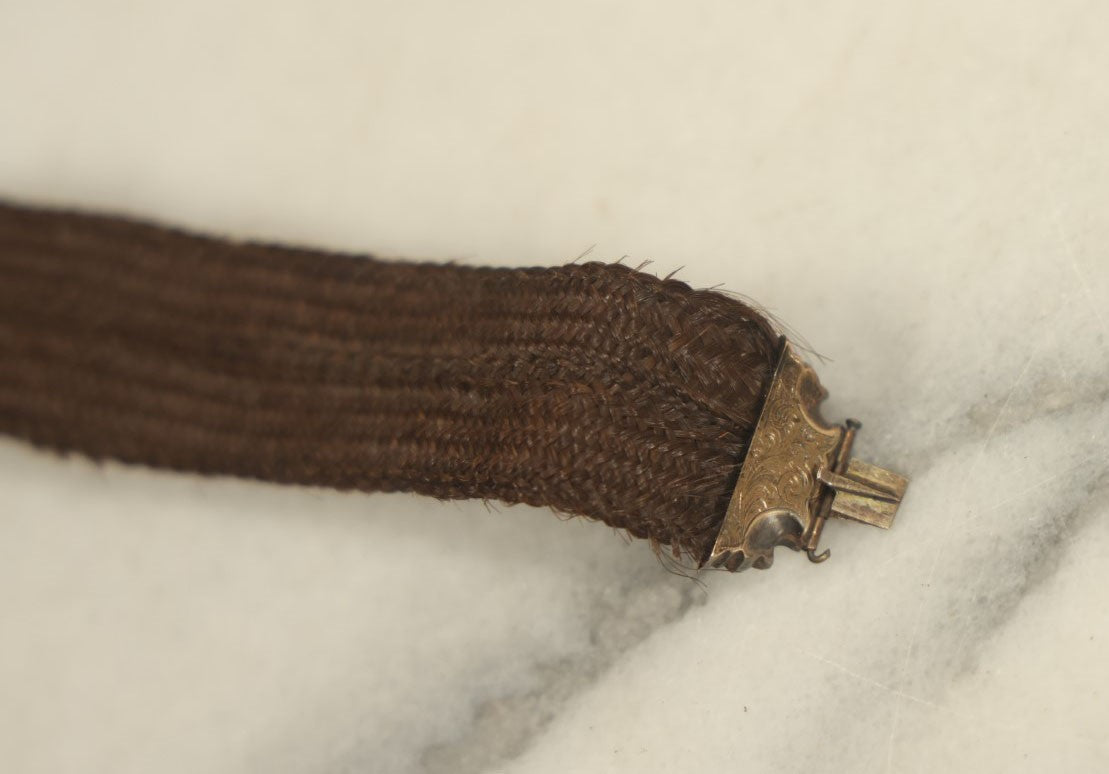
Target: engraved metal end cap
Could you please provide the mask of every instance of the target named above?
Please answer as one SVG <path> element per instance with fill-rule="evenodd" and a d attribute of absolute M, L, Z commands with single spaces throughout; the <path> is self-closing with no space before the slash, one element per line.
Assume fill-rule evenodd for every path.
<path fill-rule="evenodd" d="M 791 343 L 786 340 L 717 539 L 703 565 L 737 571 L 752 567 L 763 570 L 772 566 L 774 547 L 781 545 L 806 553 L 812 562 L 827 560 L 830 552 L 817 553 L 824 523 L 831 515 L 889 529 L 906 490 L 909 479 L 884 469 L 849 457 L 859 422 L 848 419 L 843 426 L 825 424 L 818 409 L 826 394 L 812 368 L 800 358 Z"/>

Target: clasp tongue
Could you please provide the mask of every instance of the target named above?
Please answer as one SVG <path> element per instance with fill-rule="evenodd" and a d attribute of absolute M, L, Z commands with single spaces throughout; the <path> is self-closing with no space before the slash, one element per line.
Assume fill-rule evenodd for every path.
<path fill-rule="evenodd" d="M 889 529 L 908 485 L 907 478 L 861 460 L 851 460 L 843 474 L 822 470 L 818 475 L 819 479 L 834 491 L 831 509 L 831 515 L 860 522 L 885 529 Z"/>
<path fill-rule="evenodd" d="M 866 462 L 849 459 L 856 432 L 862 426 L 857 420 L 849 419 L 845 423 L 842 439 L 830 466 L 818 468 L 816 478 L 827 488 L 822 492 L 816 514 L 805 540 L 805 550 L 810 560 L 819 563 L 828 558 L 830 552 L 816 553 L 825 521 L 830 516 L 848 519 L 884 529 L 890 528 L 908 484 L 908 478 Z"/>

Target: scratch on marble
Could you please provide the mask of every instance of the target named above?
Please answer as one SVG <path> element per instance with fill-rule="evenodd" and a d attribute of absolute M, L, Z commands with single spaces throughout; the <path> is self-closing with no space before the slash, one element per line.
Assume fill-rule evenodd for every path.
<path fill-rule="evenodd" d="M 1050 209 L 1052 220 L 1070 267 L 1074 274 L 1089 306 L 1109 344 L 1109 327 L 1090 289 L 1090 283 L 1081 270 L 1070 238 L 1063 227 L 1057 199 L 1052 197 L 1053 205 Z"/>
<path fill-rule="evenodd" d="M 1029 495 L 1045 487 L 1058 479 L 1068 475 L 1086 466 L 1095 461 L 1104 459 L 1103 455 L 1097 454 L 1086 457 L 1080 461 L 1062 470 L 1043 477 L 1028 487 L 987 507 L 970 513 L 980 515 L 989 514 L 1009 505 L 1022 501 Z M 874 565 L 880 567 L 902 560 L 911 553 L 916 553 L 923 547 L 931 547 L 939 543 L 945 543 L 950 540 L 949 536 L 940 534 L 932 536 L 916 543 L 911 551 L 898 551 Z M 979 520 L 974 525 L 963 528 L 961 532 L 965 537 L 984 533 L 994 529 L 993 525 Z M 1035 518 L 1030 516 L 1024 520 L 1030 522 Z"/>
<path fill-rule="evenodd" d="M 1033 361 L 1038 356 L 1038 345 L 1029 356 L 1007 392 L 1005 399 L 997 413 L 977 454 L 962 480 L 955 503 L 964 501 L 966 492 L 985 456 L 987 450 L 1014 395 L 1026 376 Z M 925 590 L 918 605 L 901 670 L 902 677 L 909 672 L 913 652 L 919 638 L 927 591 Z M 900 697 L 896 698 L 891 716 L 890 733 L 887 748 L 887 772 L 892 771 L 895 746 L 900 714 Z M 925 586 L 926 590 L 931 588 L 940 561 L 941 549 L 938 545 L 933 552 L 933 558 Z M 953 508 L 946 520 L 945 529 L 954 518 L 955 512 Z"/>
<path fill-rule="evenodd" d="M 943 706 L 906 692 L 854 671 L 844 665 L 813 652 L 802 649 L 795 648 L 796 652 L 835 669 L 859 681 L 888 693 L 899 698 L 905 699 L 934 709 L 952 714 L 957 714 Z"/>
<path fill-rule="evenodd" d="M 1038 355 L 1038 348 L 1027 358 L 1023 367 L 1008 391 L 1004 401 L 988 431 L 986 438 L 972 468 L 972 473 L 984 457 L 989 445 L 996 433 L 1001 420 L 1008 408 L 1017 389 L 1026 376 L 1033 361 Z M 962 488 L 964 492 L 971 477 L 970 472 L 964 480 Z"/>
<path fill-rule="evenodd" d="M 1072 492 L 1073 505 L 1064 513 L 1052 518 L 1041 526 L 1042 538 L 1033 533 L 1027 536 L 1026 541 L 1036 546 L 1036 554 L 1043 558 L 1038 562 L 1022 565 L 1023 571 L 1014 579 L 995 588 L 993 596 L 988 603 L 989 613 L 994 620 L 986 624 L 991 629 L 1010 617 L 1031 589 L 1051 577 L 1062 563 L 1062 556 L 1058 548 L 1076 542 L 1078 537 L 1072 528 L 1085 515 L 1087 524 L 1091 515 L 1102 512 L 1109 499 L 1109 471 L 1104 471 L 1087 485 L 1084 492 Z M 892 723 L 887 752 L 887 772 L 893 769 L 893 756 L 898 725 Z M 998 732 L 1011 732 L 1012 729 L 991 723 L 989 718 L 967 718 L 966 720 L 985 726 L 993 726 Z M 900 696 L 894 694 L 897 699 L 894 704 L 893 712 L 900 716 L 902 698 L 913 699 L 912 695 Z M 947 647 L 947 651 L 960 652 L 967 635 L 965 632 L 954 646 Z M 957 713 L 951 712 L 958 717 L 965 717 Z"/>
<path fill-rule="evenodd" d="M 838 671 L 863 684 L 887 693 L 899 700 L 905 700 L 946 715 L 959 721 L 973 725 L 978 729 L 1009 737 L 1026 733 L 1034 733 L 1039 727 L 1034 720 L 1028 722 L 1027 726 L 1020 724 L 1016 725 L 996 722 L 988 715 L 959 712 L 948 707 L 904 691 L 855 671 L 840 663 L 817 653 L 799 648 L 793 648 L 795 652 Z"/>
<path fill-rule="evenodd" d="M 1012 731 L 1009 727 L 994 723 L 980 716 L 957 712 L 943 705 L 928 700 L 857 672 L 840 663 L 819 654 L 795 647 L 795 652 L 831 667 L 844 674 L 862 683 L 887 693 L 899 699 L 904 699 L 963 721 L 972 722 L 979 726 L 991 727 L 999 731 Z"/>
<path fill-rule="evenodd" d="M 1109 327 L 1090 289 L 1090 283 L 1080 269 L 1072 241 L 1062 222 L 1062 201 L 1054 190 L 1045 183 L 1042 187 L 1050 205 L 1048 208 L 1052 222 L 1064 254 L 1086 300 L 1106 340 L 1105 344 L 1109 347 Z M 1028 131 L 1033 149 L 1042 168 L 1046 166 L 1046 157 L 1043 147 L 1043 141 L 1037 127 L 1030 124 Z"/>

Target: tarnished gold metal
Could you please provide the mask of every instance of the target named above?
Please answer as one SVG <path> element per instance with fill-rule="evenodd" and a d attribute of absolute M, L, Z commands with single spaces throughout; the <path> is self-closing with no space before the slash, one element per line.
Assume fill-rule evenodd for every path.
<path fill-rule="evenodd" d="M 770 568 L 775 547 L 781 545 L 807 553 L 811 561 L 822 562 L 831 552 L 816 553 L 825 521 L 831 515 L 889 529 L 908 482 L 905 477 L 849 457 L 859 423 L 850 419 L 842 426 L 825 424 L 818 409 L 827 394 L 812 368 L 801 359 L 788 340 L 784 346 L 729 506 L 706 565 L 734 570 Z"/>

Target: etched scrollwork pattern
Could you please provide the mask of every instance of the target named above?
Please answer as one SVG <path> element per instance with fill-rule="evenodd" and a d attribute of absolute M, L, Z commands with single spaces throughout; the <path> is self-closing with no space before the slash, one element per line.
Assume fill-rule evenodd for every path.
<path fill-rule="evenodd" d="M 819 419 L 818 406 L 824 394 L 814 373 L 787 344 L 765 404 L 712 558 L 717 565 L 738 549 L 744 553 L 743 565 L 770 565 L 774 546 L 783 544 L 798 549 L 811 521 L 811 505 L 819 490 L 815 472 L 829 461 L 839 442 L 842 430 L 825 426 Z"/>

